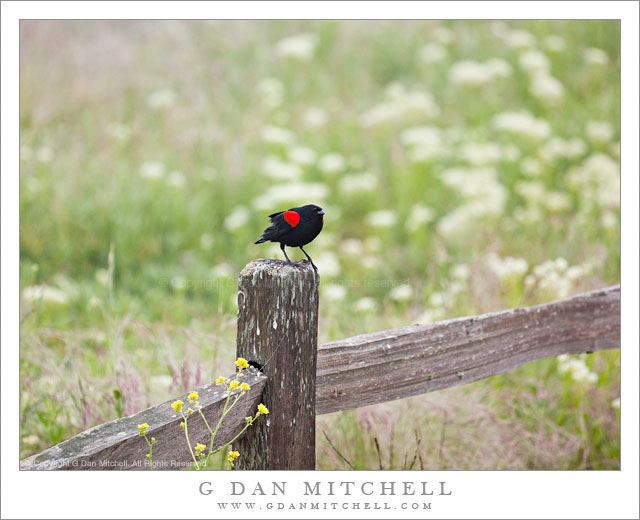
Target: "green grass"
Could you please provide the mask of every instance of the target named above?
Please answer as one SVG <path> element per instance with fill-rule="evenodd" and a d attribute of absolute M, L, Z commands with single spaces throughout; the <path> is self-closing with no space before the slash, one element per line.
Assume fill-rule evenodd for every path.
<path fill-rule="evenodd" d="M 536 304 L 620 282 L 619 200 L 617 196 L 620 105 L 619 21 L 433 22 L 425 21 L 121 22 L 23 21 L 21 27 L 21 98 L 20 281 L 22 289 L 20 355 L 21 457 L 33 454 L 94 425 L 142 409 L 232 371 L 235 350 L 236 274 L 253 258 L 281 255 L 276 247 L 253 245 L 272 211 L 311 202 L 327 210 L 325 230 L 308 249 L 321 272 L 320 342 L 415 323 Z M 576 381 L 554 359 L 538 361 L 503 375 L 461 387 L 384 405 L 318 417 L 318 468 L 359 468 L 619 469 L 620 410 L 611 404 L 620 394 L 619 351 L 592 354 L 583 359 L 597 382 Z M 521 66 L 523 50 L 509 45 L 516 29 L 530 33 L 531 47 L 544 53 L 549 65 L 541 69 L 562 83 L 563 95 L 557 100 L 532 95 L 533 75 Z M 484 61 L 503 59 L 511 73 L 474 86 L 453 83 L 450 72 L 460 60 Z M 494 125 L 497 114 L 524 110 L 549 124 L 549 135 L 539 138 L 504 131 Z M 402 132 L 420 126 L 433 127 L 441 137 L 433 157 L 414 161 Z M 289 180 L 271 178 L 262 164 L 269 155 L 287 163 L 296 145 L 316 152 Z M 308 59 L 279 55 L 278 41 L 302 33 L 315 34 L 315 48 Z M 465 144 L 499 145 L 498 158 L 476 159 L 492 170 L 493 180 L 479 183 Z M 524 258 L 527 269 L 509 274 L 492 268 L 491 256 Z M 554 138 L 581 140 L 581 149 L 564 157 L 548 155 Z M 294 144 L 266 142 L 262 129 L 271 125 L 290 130 Z M 376 184 L 349 192 L 344 186 L 344 177 L 369 171 Z M 335 173 L 324 171 L 320 158 L 329 152 L 342 155 L 346 167 Z M 363 115 L 385 103 L 392 116 L 370 127 L 363 123 Z M 446 50 L 440 61 L 422 62 L 421 49 L 432 42 Z M 433 219 L 406 226 L 415 205 L 431 207 Z M 373 227 L 366 216 L 377 210 L 393 210 L 389 226 Z M 590 121 L 608 122 L 613 134 L 599 139 L 586 130 Z M 291 183 L 318 184 L 325 193 L 309 192 L 285 195 Z M 282 87 L 271 104 L 262 84 L 266 78 L 276 78 Z M 590 63 L 583 54 L 590 47 L 606 52 L 607 63 Z M 313 127 L 306 114 L 311 107 L 323 109 L 325 124 Z M 447 169 L 464 168 L 465 182 L 450 184 Z M 567 262 L 542 273 L 535 267 L 559 257 Z M 562 37 L 563 50 L 549 50 L 549 35 Z M 541 197 L 522 187 L 523 180 L 539 183 Z M 550 191 L 561 195 L 561 207 L 548 207 Z M 33 286 L 50 288 L 43 298 L 33 298 Z M 471 207 L 476 211 L 452 223 L 451 217 Z M 536 161 L 538 172 L 527 172 L 526 160 Z M 392 292 L 397 285 L 409 285 L 404 295 Z M 280 184 L 268 201 L 257 199 Z M 327 439 L 348 452 L 337 454 Z"/>

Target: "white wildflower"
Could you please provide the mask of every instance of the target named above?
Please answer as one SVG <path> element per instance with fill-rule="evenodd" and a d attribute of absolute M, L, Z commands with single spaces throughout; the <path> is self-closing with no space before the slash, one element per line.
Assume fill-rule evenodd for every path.
<path fill-rule="evenodd" d="M 65 304 L 69 302 L 70 298 L 65 292 L 58 288 L 47 285 L 38 285 L 34 286 L 25 287 L 21 293 L 23 300 L 34 303 L 40 301 L 45 303 L 60 304 Z"/>
<path fill-rule="evenodd" d="M 34 434 L 32 434 L 27 436 L 21 441 L 25 444 L 29 446 L 33 446 L 37 445 L 40 441 L 39 437 Z"/>
<path fill-rule="evenodd" d="M 228 278 L 232 278 L 236 275 L 233 269 L 228 263 L 220 263 L 213 266 L 209 271 L 209 275 L 214 279 Z"/>
<path fill-rule="evenodd" d="M 530 33 L 524 30 L 507 30 L 502 37 L 507 45 L 508 46 L 515 49 L 522 49 L 534 47 L 536 43 L 535 37 Z"/>
<path fill-rule="evenodd" d="M 288 156 L 291 161 L 298 164 L 305 166 L 309 166 L 314 164 L 317 158 L 317 154 L 313 149 L 301 146 L 297 146 L 290 149 Z"/>
<path fill-rule="evenodd" d="M 462 150 L 462 154 L 469 164 L 473 166 L 480 166 L 494 164 L 500 161 L 503 155 L 501 147 L 495 143 L 468 143 L 463 146 Z"/>
<path fill-rule="evenodd" d="M 526 111 L 520 111 L 518 112 L 504 112 L 494 116 L 492 121 L 495 128 L 513 134 L 537 140 L 543 140 L 551 134 L 551 126 L 546 120 L 536 118 Z"/>
<path fill-rule="evenodd" d="M 615 142 L 611 144 L 609 148 L 610 154 L 618 159 L 620 159 L 620 150 L 621 152 L 620 146 L 620 142 Z"/>
<path fill-rule="evenodd" d="M 149 107 L 154 108 L 159 108 L 166 107 L 171 105 L 175 102 L 176 96 L 175 92 L 169 88 L 162 88 L 156 90 L 149 94 L 147 98 L 147 103 Z"/>
<path fill-rule="evenodd" d="M 169 174 L 167 180 L 167 184 L 172 187 L 177 187 L 179 188 L 184 186 L 186 181 L 185 175 L 180 171 L 174 171 Z"/>
<path fill-rule="evenodd" d="M 402 284 L 392 288 L 389 294 L 389 298 L 396 301 L 408 301 L 412 299 L 414 293 L 413 289 L 410 285 L 406 284 Z"/>
<path fill-rule="evenodd" d="M 456 280 L 464 281 L 469 279 L 471 272 L 469 267 L 467 264 L 461 263 L 462 264 L 457 264 L 452 267 L 451 272 L 452 277 Z"/>
<path fill-rule="evenodd" d="M 445 293 L 441 292 L 433 292 L 429 297 L 429 304 L 431 307 L 438 308 L 446 307 L 449 303 L 449 299 Z"/>
<path fill-rule="evenodd" d="M 604 50 L 597 48 L 587 48 L 583 50 L 583 56 L 586 62 L 589 64 L 601 66 L 607 65 L 609 61 L 609 57 Z"/>
<path fill-rule="evenodd" d="M 439 235 L 449 242 L 456 243 L 461 243 L 481 233 L 486 228 L 487 222 L 495 220 L 496 210 L 502 211 L 502 208 L 493 208 L 491 204 L 480 201 L 471 201 L 456 208 L 438 221 L 437 228 Z"/>
<path fill-rule="evenodd" d="M 452 43 L 454 40 L 454 33 L 452 30 L 442 26 L 441 26 L 434 29 L 433 33 L 436 40 L 441 43 L 446 45 Z"/>
<path fill-rule="evenodd" d="M 97 282 L 101 285 L 105 287 L 109 284 L 109 272 L 106 270 L 108 269 L 98 268 L 95 273 L 94 276 Z"/>
<path fill-rule="evenodd" d="M 318 162 L 318 167 L 322 172 L 330 174 L 337 173 L 344 170 L 346 167 L 346 162 L 345 158 L 341 155 L 337 153 L 329 153 L 322 156 Z"/>
<path fill-rule="evenodd" d="M 487 258 L 487 265 L 500 281 L 504 284 L 510 284 L 515 283 L 521 280 L 528 270 L 529 266 L 526 260 L 522 258 L 507 257 L 503 258 L 498 257 L 495 253 L 490 253 Z"/>
<path fill-rule="evenodd" d="M 347 292 L 345 287 L 341 285 L 333 284 L 326 284 L 322 286 L 322 296 L 330 301 L 342 301 L 346 296 Z"/>
<path fill-rule="evenodd" d="M 146 162 L 142 164 L 140 170 L 140 174 L 144 177 L 150 179 L 158 179 L 164 175 L 164 164 L 158 161 L 154 161 L 152 162 Z"/>
<path fill-rule="evenodd" d="M 512 68 L 510 64 L 506 61 L 500 58 L 491 58 L 485 62 L 485 66 L 489 71 L 493 78 L 506 78 L 512 75 Z"/>
<path fill-rule="evenodd" d="M 124 141 L 128 139 L 131 135 L 131 130 L 129 126 L 124 124 L 116 123 L 111 123 L 106 127 L 106 131 L 109 136 L 115 139 L 120 141 Z"/>
<path fill-rule="evenodd" d="M 557 35 L 548 35 L 544 40 L 544 44 L 546 48 L 550 51 L 555 52 L 560 52 L 566 50 L 566 44 L 563 38 Z"/>
<path fill-rule="evenodd" d="M 406 128 L 400 135 L 400 139 L 404 145 L 408 148 L 408 153 L 409 159 L 415 162 L 427 161 L 441 156 L 447 152 L 446 147 L 442 141 L 441 132 L 438 128 L 425 126 Z"/>
<path fill-rule="evenodd" d="M 317 255 L 314 255 L 313 259 L 318 268 L 319 272 L 321 272 L 323 276 L 331 278 L 339 275 L 341 271 L 341 268 L 338 256 L 334 253 L 329 251 L 324 251 Z"/>
<path fill-rule="evenodd" d="M 554 136 L 544 144 L 540 150 L 540 155 L 544 160 L 545 162 L 550 163 L 559 158 L 570 159 L 575 159 L 583 156 L 587 152 L 587 147 L 584 141 L 577 137 L 566 140 L 562 138 Z"/>
<path fill-rule="evenodd" d="M 290 130 L 276 126 L 270 125 L 263 128 L 261 132 L 262 139 L 266 142 L 273 144 L 282 145 L 288 145 L 292 144 L 295 140 L 295 134 Z"/>
<path fill-rule="evenodd" d="M 544 183 L 537 181 L 521 181 L 515 184 L 515 190 L 518 194 L 529 202 L 535 204 L 540 203 L 546 194 Z"/>
<path fill-rule="evenodd" d="M 520 54 L 519 59 L 519 66 L 528 73 L 533 75 L 544 74 L 548 73 L 550 69 L 550 63 L 545 54 L 537 50 L 528 50 Z"/>
<path fill-rule="evenodd" d="M 213 235 L 209 233 L 203 233 L 200 237 L 199 241 L 201 249 L 208 250 L 212 249 L 215 242 L 215 239 Z"/>
<path fill-rule="evenodd" d="M 376 269 L 382 266 L 382 262 L 378 256 L 367 255 L 360 257 L 360 264 L 363 268 L 368 269 Z"/>
<path fill-rule="evenodd" d="M 505 188 L 499 183 L 496 169 L 492 167 L 480 167 L 478 168 L 450 168 L 443 171 L 441 175 L 441 179 L 445 185 L 455 190 L 466 198 L 476 200 L 484 204 L 494 206 L 497 214 L 501 213 L 505 203 L 507 194 Z"/>
<path fill-rule="evenodd" d="M 539 160 L 531 157 L 525 157 L 520 163 L 520 168 L 523 174 L 532 177 L 536 177 L 540 176 L 542 172 L 542 168 Z"/>
<path fill-rule="evenodd" d="M 358 239 L 352 238 L 347 238 L 342 241 L 340 249 L 341 253 L 352 256 L 361 256 L 364 252 L 364 245 L 362 241 Z"/>
<path fill-rule="evenodd" d="M 564 94 L 564 87 L 560 81 L 547 74 L 540 74 L 533 77 L 530 87 L 530 91 L 533 96 L 544 101 L 551 103 L 555 103 L 562 99 Z"/>
<path fill-rule="evenodd" d="M 379 210 L 370 213 L 366 216 L 366 220 L 368 224 L 374 227 L 390 227 L 394 225 L 397 221 L 397 217 L 395 212 L 391 210 Z"/>
<path fill-rule="evenodd" d="M 317 128 L 323 126 L 327 121 L 327 116 L 326 112 L 322 108 L 316 107 L 310 107 L 303 113 L 302 120 L 305 126 L 312 128 Z"/>
<path fill-rule="evenodd" d="M 619 220 L 618 216 L 615 212 L 611 211 L 607 211 L 602 214 L 601 221 L 600 221 L 603 228 L 611 230 L 611 229 L 615 229 L 618 225 Z"/>
<path fill-rule="evenodd" d="M 588 274 L 591 270 L 591 266 L 587 262 L 577 266 L 569 266 L 568 262 L 561 257 L 554 260 L 548 260 L 534 267 L 531 273 L 524 279 L 525 287 L 531 289 L 535 289 L 545 297 L 549 299 L 565 298 L 569 295 L 576 281 Z"/>
<path fill-rule="evenodd" d="M 279 41 L 276 46 L 276 51 L 280 56 L 294 58 L 302 60 L 309 60 L 314 54 L 317 42 L 317 36 L 311 33 L 304 33 L 301 34 L 285 38 Z"/>
<path fill-rule="evenodd" d="M 405 223 L 406 230 L 413 232 L 423 228 L 425 224 L 429 223 L 435 219 L 435 212 L 432 208 L 419 204 L 413 205 L 408 217 Z"/>
<path fill-rule="evenodd" d="M 242 228 L 246 225 L 250 217 L 250 213 L 248 209 L 244 206 L 235 206 L 227 216 L 224 221 L 224 225 L 227 230 L 232 231 L 237 229 Z"/>
<path fill-rule="evenodd" d="M 297 180 L 302 174 L 302 170 L 298 164 L 283 161 L 278 157 L 273 155 L 265 158 L 262 163 L 262 172 L 270 178 L 280 180 Z"/>
<path fill-rule="evenodd" d="M 510 144 L 503 147 L 503 160 L 510 162 L 515 162 L 520 158 L 521 154 L 520 150 L 516 145 Z"/>
<path fill-rule="evenodd" d="M 613 134 L 613 128 L 611 124 L 605 121 L 588 121 L 586 128 L 586 132 L 588 139 L 592 142 L 597 144 L 606 143 L 612 140 Z"/>
<path fill-rule="evenodd" d="M 485 85 L 491 82 L 494 76 L 492 70 L 484 64 L 471 60 L 465 60 L 456 63 L 452 66 L 449 72 L 449 81 L 455 85 L 466 87 L 477 87 Z"/>
<path fill-rule="evenodd" d="M 357 300 L 354 305 L 354 310 L 360 313 L 370 313 L 374 312 L 377 308 L 377 304 L 376 300 L 370 297 L 364 297 Z"/>
<path fill-rule="evenodd" d="M 380 251 L 383 247 L 383 242 L 381 238 L 377 236 L 371 236 L 366 238 L 364 242 L 365 247 L 367 251 L 374 252 Z"/>
<path fill-rule="evenodd" d="M 547 192 L 541 202 L 549 211 L 554 212 L 559 212 L 568 210 L 571 206 L 571 199 L 567 193 L 555 191 Z"/>
<path fill-rule="evenodd" d="M 441 309 L 427 309 L 418 317 L 417 322 L 421 324 L 427 324 L 436 322 L 440 320 L 444 315 Z"/>
<path fill-rule="evenodd" d="M 429 117 L 433 117 L 439 114 L 439 109 L 434 100 L 431 94 L 425 91 L 408 91 L 400 84 L 396 83 L 388 86 L 386 90 L 386 101 L 369 109 L 360 117 L 360 122 L 363 127 L 371 127 L 395 120 L 418 116 Z"/>
<path fill-rule="evenodd" d="M 32 159 L 33 157 L 33 150 L 30 146 L 26 145 L 22 145 L 20 148 L 20 159 L 23 160 L 28 161 Z"/>
<path fill-rule="evenodd" d="M 611 405 L 613 408 L 620 409 L 621 400 L 620 397 L 619 397 L 612 400 Z"/>
<path fill-rule="evenodd" d="M 493 58 L 483 63 L 471 60 L 466 60 L 460 61 L 454 64 L 449 71 L 449 81 L 455 85 L 462 87 L 480 87 L 487 84 L 496 79 L 509 77 L 511 74 L 511 65 L 502 59 L 498 58 Z"/>
<path fill-rule="evenodd" d="M 37 150 L 36 154 L 37 160 L 43 163 L 48 163 L 52 161 L 54 156 L 52 148 L 48 146 L 42 146 Z"/>
<path fill-rule="evenodd" d="M 364 173 L 346 175 L 340 179 L 340 191 L 348 195 L 351 195 L 368 191 L 376 190 L 378 185 L 378 178 L 374 173 L 368 172 L 362 172 Z"/>
<path fill-rule="evenodd" d="M 291 182 L 283 184 L 273 185 L 262 195 L 253 200 L 253 206 L 259 210 L 266 210 L 271 209 L 285 203 L 299 203 L 300 200 L 311 200 L 319 202 L 325 199 L 329 194 L 329 187 L 323 183 L 312 183 Z"/>
<path fill-rule="evenodd" d="M 560 373 L 568 373 L 575 382 L 582 382 L 595 383 L 598 381 L 598 377 L 596 373 L 591 371 L 587 366 L 584 360 L 580 358 L 570 357 L 558 357 L 558 368 Z"/>
<path fill-rule="evenodd" d="M 585 159 L 581 165 L 573 168 L 568 172 L 567 179 L 568 185 L 580 193 L 582 203 L 587 205 L 592 202 L 604 207 L 620 207 L 620 165 L 609 156 L 601 153 L 596 153 Z"/>
<path fill-rule="evenodd" d="M 276 108 L 282 104 L 284 95 L 284 87 L 281 81 L 275 78 L 264 78 L 258 82 L 257 87 L 258 94 L 265 106 L 269 108 Z"/>
<path fill-rule="evenodd" d="M 445 48 L 441 45 L 435 43 L 431 43 L 424 46 L 421 50 L 419 55 L 421 60 L 425 63 L 434 63 L 443 60 L 446 56 L 447 52 Z"/>
<path fill-rule="evenodd" d="M 174 289 L 178 291 L 183 291 L 187 289 L 188 282 L 186 278 L 186 277 L 179 275 L 174 275 L 170 280 L 170 286 Z"/>

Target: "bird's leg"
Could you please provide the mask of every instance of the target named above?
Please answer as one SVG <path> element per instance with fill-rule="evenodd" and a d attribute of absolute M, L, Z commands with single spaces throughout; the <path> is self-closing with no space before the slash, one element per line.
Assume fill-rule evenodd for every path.
<path fill-rule="evenodd" d="M 313 262 L 311 258 L 306 252 L 303 248 L 302 246 L 299 246 L 302 251 L 305 255 L 311 264 L 314 270 L 317 272 L 317 268 Z"/>
<path fill-rule="evenodd" d="M 290 265 L 292 263 L 287 255 L 286 251 L 285 250 L 285 244 L 281 242 L 280 244 L 281 250 L 282 250 L 287 261 Z"/>

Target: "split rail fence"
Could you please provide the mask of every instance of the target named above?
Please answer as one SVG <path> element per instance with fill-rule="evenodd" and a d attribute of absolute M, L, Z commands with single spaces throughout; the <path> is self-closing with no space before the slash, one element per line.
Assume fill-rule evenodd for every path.
<path fill-rule="evenodd" d="M 526 363 L 548 357 L 620 348 L 620 286 L 615 286 L 542 305 L 443 321 L 427 325 L 416 325 L 357 336 L 321 345 L 317 345 L 319 290 L 319 278 L 307 263 L 292 265 L 273 260 L 258 260 L 248 264 L 240 274 L 238 296 L 237 356 L 245 358 L 261 369 L 249 368 L 243 380 L 252 387 L 226 417 L 215 439 L 216 446 L 224 445 L 236 436 L 261 401 L 269 408 L 270 414 L 262 418 L 233 444 L 243 454 L 235 466 L 239 469 L 315 469 L 315 414 L 325 414 L 399 399 L 459 385 L 506 372 Z M 154 469 L 177 469 L 186 467 L 191 459 L 180 424 L 182 418 L 169 406 L 175 399 L 188 400 L 185 394 L 134 415 L 96 426 L 21 462 L 19 467 L 26 470 L 75 469 L 144 469 L 148 450 L 145 440 L 138 433 L 137 424 L 148 423 L 147 435 L 158 438 L 153 450 Z M 226 400 L 225 389 L 212 383 L 197 390 L 204 415 L 210 424 L 216 424 Z M 208 439 L 209 435 L 201 418 L 195 416 L 189 422 L 190 439 Z"/>

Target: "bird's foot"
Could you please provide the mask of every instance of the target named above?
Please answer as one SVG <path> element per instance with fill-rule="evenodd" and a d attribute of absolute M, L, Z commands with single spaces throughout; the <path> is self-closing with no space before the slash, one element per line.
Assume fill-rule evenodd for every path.
<path fill-rule="evenodd" d="M 318 270 L 315 264 L 310 260 L 309 261 L 309 262 L 316 273 L 318 273 Z"/>

